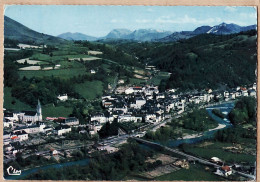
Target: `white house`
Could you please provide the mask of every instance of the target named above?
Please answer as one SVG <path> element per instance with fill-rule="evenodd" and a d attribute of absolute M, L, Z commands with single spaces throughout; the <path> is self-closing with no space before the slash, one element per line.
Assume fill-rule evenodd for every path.
<path fill-rule="evenodd" d="M 143 92 L 143 88 L 141 87 L 129 87 L 129 88 L 125 90 L 125 94 L 128 94 L 126 95 L 134 93 L 139 93 Z"/>
<path fill-rule="evenodd" d="M 231 99 L 235 99 L 236 97 L 236 92 L 231 92 L 229 95 L 230 100 Z"/>
<path fill-rule="evenodd" d="M 256 90 L 252 89 L 250 90 L 249 91 L 249 96 L 256 97 Z"/>
<path fill-rule="evenodd" d="M 125 90 L 125 94 L 128 94 L 126 95 L 134 93 L 134 91 L 132 87 L 129 88 Z"/>
<path fill-rule="evenodd" d="M 63 135 L 63 134 L 71 132 L 71 127 L 67 125 L 60 125 L 56 127 L 54 131 L 55 134 L 59 135 Z"/>
<path fill-rule="evenodd" d="M 118 122 L 128 122 L 132 121 L 137 122 L 136 117 L 131 115 L 122 115 L 118 116 Z"/>
<path fill-rule="evenodd" d="M 124 80 L 120 79 L 122 80 L 118 80 L 118 84 L 124 84 Z"/>
<path fill-rule="evenodd" d="M 242 90 L 242 95 L 244 96 L 248 96 L 248 91 L 246 90 Z"/>
<path fill-rule="evenodd" d="M 20 141 L 23 141 L 28 139 L 28 133 L 27 133 L 23 130 L 21 131 L 16 131 L 12 133 L 11 138 L 13 141 L 18 141 L 16 140 Z"/>
<path fill-rule="evenodd" d="M 138 108 L 141 108 L 141 106 L 145 105 L 146 101 L 145 99 L 141 98 L 137 98 L 136 100 L 136 104 Z"/>
<path fill-rule="evenodd" d="M 63 124 L 71 126 L 75 126 L 79 125 L 79 120 L 75 117 L 68 117 L 70 118 L 61 119 L 61 124 L 62 124 L 65 125 Z"/>
<path fill-rule="evenodd" d="M 18 121 L 19 119 L 19 115 L 21 114 L 17 113 L 9 112 L 4 112 L 4 118 L 6 119 L 15 122 L 13 121 Z"/>
<path fill-rule="evenodd" d="M 50 151 L 52 155 L 58 155 L 59 152 L 57 150 L 53 149 L 50 150 Z"/>
<path fill-rule="evenodd" d="M 63 94 L 65 95 L 60 95 L 57 97 L 60 101 L 64 101 L 68 100 L 68 98 L 67 94 Z"/>
<path fill-rule="evenodd" d="M 27 126 L 18 127 L 13 130 L 16 131 L 24 131 L 29 134 L 34 133 L 44 132 L 44 129 L 46 126 L 44 122 L 40 122 L 38 123 L 33 125 Z"/>
<path fill-rule="evenodd" d="M 224 97 L 229 97 L 229 92 L 228 91 L 224 91 Z"/>
<path fill-rule="evenodd" d="M 100 113 L 98 114 L 92 115 L 90 120 L 93 121 L 99 121 L 100 123 L 104 123 L 108 120 L 107 119 L 104 115 L 105 114 Z"/>
<path fill-rule="evenodd" d="M 4 117 L 3 123 L 4 127 L 13 127 L 13 120 L 5 119 Z"/>
<path fill-rule="evenodd" d="M 135 101 L 135 103 L 130 104 L 130 108 L 133 108 L 140 109 L 144 104 L 145 106 L 146 100 L 142 98 L 137 98 Z"/>
<path fill-rule="evenodd" d="M 156 114 L 146 114 L 145 118 L 145 122 L 152 122 L 152 123 L 156 122 Z"/>
<path fill-rule="evenodd" d="M 165 95 L 161 93 L 159 93 L 156 97 L 156 99 L 164 99 L 165 97 Z"/>
<path fill-rule="evenodd" d="M 99 123 L 101 122 L 94 122 L 96 121 L 92 122 L 91 124 L 88 124 L 89 132 L 90 135 L 93 135 L 97 133 L 102 127 L 103 126 Z"/>
<path fill-rule="evenodd" d="M 232 170 L 231 167 L 227 166 L 222 166 L 220 169 L 219 167 L 215 173 L 216 174 L 222 176 L 228 176 L 232 174 Z"/>
<path fill-rule="evenodd" d="M 113 147 L 106 145 L 108 146 L 99 146 L 98 145 L 97 150 L 102 151 L 107 151 L 107 153 L 112 153 L 118 151 L 118 148 Z"/>
<path fill-rule="evenodd" d="M 238 97 L 242 96 L 242 92 L 243 91 L 239 90 L 237 91 L 236 92 L 236 97 Z"/>
<path fill-rule="evenodd" d="M 146 95 L 153 95 L 154 93 L 157 94 L 159 93 L 158 87 L 148 86 L 150 87 L 145 88 L 144 93 Z"/>

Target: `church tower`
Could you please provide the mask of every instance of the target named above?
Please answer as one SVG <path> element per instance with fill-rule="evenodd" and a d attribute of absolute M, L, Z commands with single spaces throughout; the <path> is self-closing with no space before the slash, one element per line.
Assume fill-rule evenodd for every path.
<path fill-rule="evenodd" d="M 39 99 L 38 100 L 37 111 L 38 121 L 42 121 L 42 112 L 41 105 Z"/>

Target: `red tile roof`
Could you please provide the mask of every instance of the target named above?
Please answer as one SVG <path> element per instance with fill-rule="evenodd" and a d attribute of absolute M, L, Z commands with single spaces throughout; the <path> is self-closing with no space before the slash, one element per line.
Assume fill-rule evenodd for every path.
<path fill-rule="evenodd" d="M 230 171 L 232 169 L 228 166 L 222 166 L 221 169 L 225 171 Z"/>

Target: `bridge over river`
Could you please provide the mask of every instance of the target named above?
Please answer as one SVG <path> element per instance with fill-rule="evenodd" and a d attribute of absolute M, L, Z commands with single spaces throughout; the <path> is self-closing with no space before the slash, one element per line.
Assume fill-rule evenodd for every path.
<path fill-rule="evenodd" d="M 187 154 L 183 152 L 170 148 L 157 143 L 142 139 L 133 137 L 130 138 L 134 139 L 139 142 L 145 144 L 158 147 L 170 152 L 174 153 L 187 158 L 189 160 L 197 161 L 198 162 L 207 165 L 212 166 L 217 168 L 221 167 L 221 166 L 215 163 L 209 161 L 209 160 L 193 156 L 189 154 Z M 255 180 L 256 178 L 255 176 L 241 172 L 233 170 L 233 172 L 245 177 L 251 179 Z"/>

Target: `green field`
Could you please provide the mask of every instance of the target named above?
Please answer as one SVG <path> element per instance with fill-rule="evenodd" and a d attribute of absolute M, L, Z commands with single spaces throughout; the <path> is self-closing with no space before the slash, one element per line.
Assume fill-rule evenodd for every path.
<path fill-rule="evenodd" d="M 19 73 L 20 77 L 24 77 L 24 76 L 28 78 L 36 77 L 40 77 L 51 76 L 58 77 L 66 79 L 71 78 L 74 76 L 85 74 L 86 74 L 86 72 L 85 68 L 71 68 L 69 69 L 51 70 L 46 70 L 28 71 L 19 71 Z"/>
<path fill-rule="evenodd" d="M 162 79 L 168 79 L 170 76 L 168 72 L 160 72 L 157 74 L 153 77 L 151 77 L 153 78 L 149 80 L 148 83 L 156 85 L 159 85 Z"/>
<path fill-rule="evenodd" d="M 28 105 L 11 96 L 11 88 L 9 87 L 5 87 L 4 90 L 4 107 L 5 109 L 9 109 L 17 111 L 26 110 L 31 110 L 34 108 L 32 108 Z M 11 103 L 14 101 L 14 104 Z"/>
<path fill-rule="evenodd" d="M 56 107 L 50 104 L 51 105 L 46 105 L 42 107 L 43 119 L 45 119 L 47 117 L 68 117 L 72 112 L 72 108 L 70 108 L 62 106 L 58 106 Z"/>
<path fill-rule="evenodd" d="M 199 156 L 203 158 L 209 159 L 213 157 L 217 157 L 229 163 L 238 162 L 247 162 L 252 164 L 256 161 L 256 157 L 252 155 L 241 153 L 234 153 L 224 150 L 223 147 L 228 147 L 232 146 L 232 143 L 227 143 L 215 142 L 210 145 L 204 146 L 198 145 L 200 144 L 190 145 L 185 145 L 184 147 L 184 151 L 188 153 L 193 154 L 197 156 Z M 253 142 L 249 140 L 248 142 L 251 143 Z"/>
<path fill-rule="evenodd" d="M 90 99 L 88 100 L 94 99 L 98 97 L 102 96 L 103 92 L 103 83 L 100 81 L 87 81 L 81 84 L 75 84 L 75 91 L 81 95 L 86 99 Z"/>
<path fill-rule="evenodd" d="M 58 51 L 60 52 L 56 54 L 54 50 L 52 57 L 48 55 L 40 53 L 37 53 L 30 57 L 30 59 L 44 61 L 49 61 L 53 62 L 67 60 L 70 58 L 85 58 L 94 57 L 92 56 L 91 56 L 83 54 L 79 54 L 75 53 L 71 54 L 70 52 L 64 51 Z"/>
<path fill-rule="evenodd" d="M 197 181 L 201 180 L 206 181 L 222 181 L 226 179 L 214 174 L 213 173 L 211 170 L 205 170 L 205 166 L 204 166 L 197 164 L 195 165 L 191 164 L 189 169 L 181 169 L 175 172 L 160 176 L 156 178 L 155 179 L 155 180 L 166 181 L 180 180 L 187 181 Z"/>

